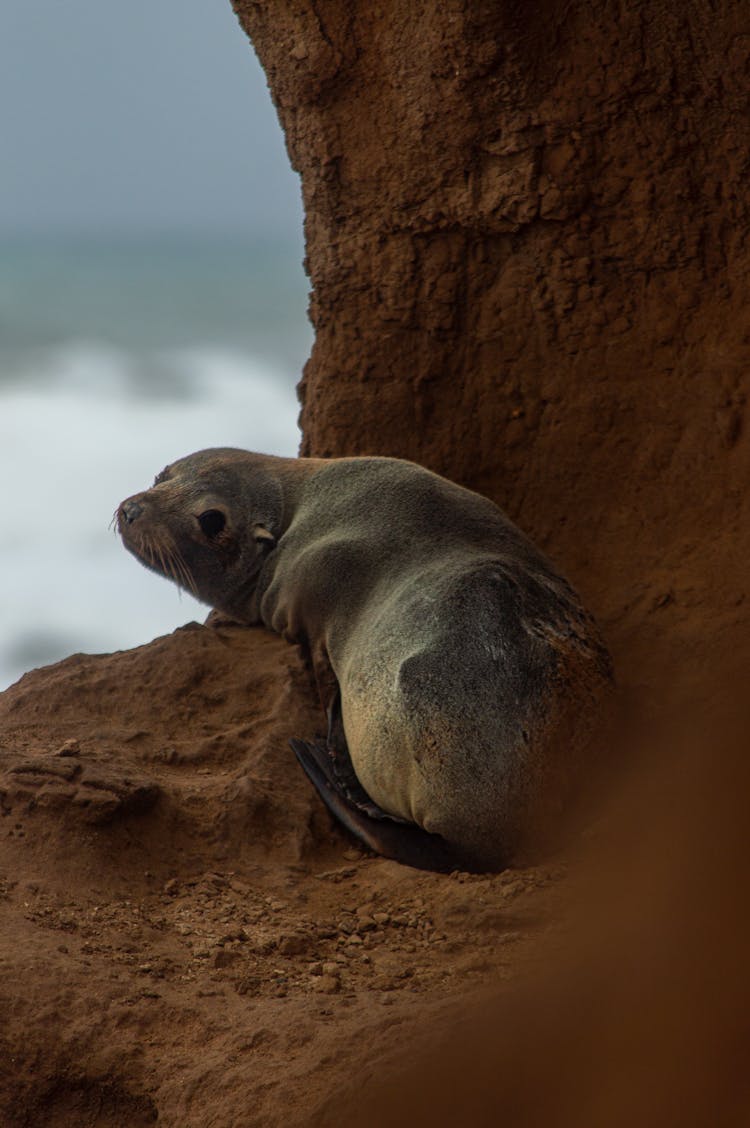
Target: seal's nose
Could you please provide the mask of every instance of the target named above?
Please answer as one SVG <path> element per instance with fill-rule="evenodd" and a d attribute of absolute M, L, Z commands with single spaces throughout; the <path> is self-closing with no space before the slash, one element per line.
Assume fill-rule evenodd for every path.
<path fill-rule="evenodd" d="M 121 523 L 131 524 L 143 513 L 143 506 L 136 499 L 128 499 L 121 504 L 119 514 Z"/>

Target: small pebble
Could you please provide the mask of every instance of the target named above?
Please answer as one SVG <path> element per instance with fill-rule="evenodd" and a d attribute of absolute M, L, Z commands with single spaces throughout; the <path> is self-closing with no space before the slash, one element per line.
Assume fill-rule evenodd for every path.
<path fill-rule="evenodd" d="M 328 994 L 334 994 L 340 992 L 340 980 L 333 976 L 325 975 L 314 979 L 314 986 L 317 991 Z"/>
<path fill-rule="evenodd" d="M 291 934 L 281 938 L 278 945 L 278 949 L 283 955 L 292 956 L 301 954 L 307 946 L 307 941 L 304 936 L 297 934 Z"/>
<path fill-rule="evenodd" d="M 238 994 L 243 995 L 258 995 L 261 985 L 260 979 L 255 976 L 246 976 L 236 983 L 235 988 Z"/>
<path fill-rule="evenodd" d="M 76 739 L 69 739 L 64 742 L 57 751 L 57 756 L 65 757 L 78 756 L 80 753 L 80 742 Z"/>
<path fill-rule="evenodd" d="M 219 944 L 223 945 L 242 940 L 247 940 L 247 936 L 243 929 L 235 929 L 224 934 L 219 940 Z"/>
<path fill-rule="evenodd" d="M 234 948 L 219 948 L 215 953 L 213 959 L 213 966 L 218 969 L 225 968 L 229 966 L 236 961 L 238 954 Z"/>

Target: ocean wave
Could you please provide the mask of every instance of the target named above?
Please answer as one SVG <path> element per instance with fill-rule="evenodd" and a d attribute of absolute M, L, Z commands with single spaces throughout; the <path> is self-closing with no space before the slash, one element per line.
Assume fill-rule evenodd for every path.
<path fill-rule="evenodd" d="M 177 399 L 196 397 L 212 398 L 215 380 L 237 382 L 242 386 L 231 393 L 254 397 L 264 385 L 288 392 L 293 385 L 289 369 L 242 348 L 202 342 L 191 346 L 153 349 L 124 348 L 110 342 L 80 337 L 21 349 L 6 349 L 0 346 L 0 393 L 14 388 L 53 387 L 63 391 L 90 390 L 99 395 L 149 397 L 160 396 Z"/>
<path fill-rule="evenodd" d="M 69 649 L 115 649 L 145 641 L 204 613 L 190 600 L 179 601 L 175 588 L 144 571 L 107 530 L 111 516 L 120 499 L 149 485 L 155 473 L 172 460 L 207 446 L 234 446 L 293 456 L 299 446 L 295 377 L 244 351 L 207 345 L 150 352 L 133 352 L 93 341 L 79 340 L 38 352 L 33 366 L 6 370 L 0 385 L 0 469 L 4 485 L 4 519 L 0 526 L 0 613 L 1 617 L 0 678 L 5 685 L 21 674 L 24 657 L 40 654 L 39 639 L 45 640 L 45 654 L 55 657 L 52 639 Z"/>

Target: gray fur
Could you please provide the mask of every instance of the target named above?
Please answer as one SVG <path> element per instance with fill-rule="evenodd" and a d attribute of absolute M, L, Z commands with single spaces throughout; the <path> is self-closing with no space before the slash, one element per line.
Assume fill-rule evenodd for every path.
<path fill-rule="evenodd" d="M 597 709 L 610 677 L 608 657 L 593 622 L 566 581 L 493 503 L 410 462 L 382 458 L 290 460 L 231 450 L 202 451 L 170 466 L 151 490 L 133 499 L 145 512 L 131 527 L 120 517 L 124 543 L 149 566 L 164 572 L 158 560 L 148 559 L 143 547 L 166 526 L 200 599 L 234 619 L 262 623 L 309 651 L 320 685 L 328 669 L 340 688 L 347 745 L 360 784 L 383 810 L 442 836 L 481 868 L 499 868 L 565 796 L 578 763 L 583 761 Z M 201 533 L 197 517 L 214 506 L 226 515 L 227 527 L 212 544 Z"/>

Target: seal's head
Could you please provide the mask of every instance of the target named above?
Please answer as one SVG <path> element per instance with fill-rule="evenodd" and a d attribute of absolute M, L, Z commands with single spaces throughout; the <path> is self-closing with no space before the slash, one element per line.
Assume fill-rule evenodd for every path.
<path fill-rule="evenodd" d="M 242 621 L 254 621 L 253 596 L 261 569 L 282 532 L 283 498 L 280 482 L 269 468 L 269 458 L 238 450 L 224 448 L 201 451 L 171 464 L 157 476 L 152 487 L 123 501 L 116 511 L 117 528 L 127 549 L 149 569 L 170 579 L 202 601 Z"/>

